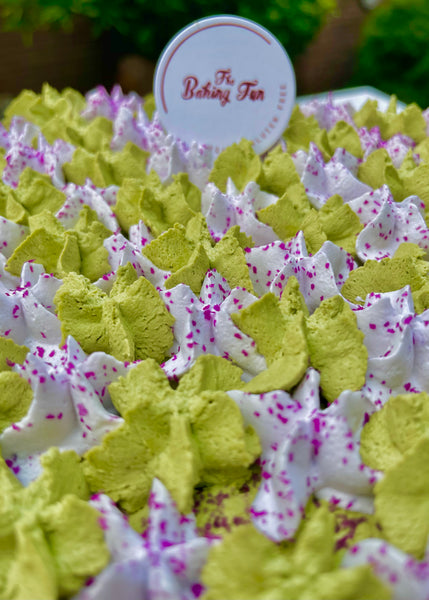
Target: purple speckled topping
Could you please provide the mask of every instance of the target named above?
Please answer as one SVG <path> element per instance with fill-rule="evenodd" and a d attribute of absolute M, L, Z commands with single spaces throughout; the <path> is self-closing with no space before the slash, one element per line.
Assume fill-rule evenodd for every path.
<path fill-rule="evenodd" d="M 155 237 L 149 222 L 139 221 L 124 232 L 114 211 L 120 186 L 97 187 L 89 177 L 83 186 L 67 182 L 62 166 L 71 160 L 76 147 L 60 138 L 48 144 L 39 127 L 16 115 L 7 129 L 0 124 L 0 145 L 4 150 L 3 186 L 19 195 L 19 178 L 26 167 L 49 177 L 53 186 L 64 193 L 64 203 L 54 215 L 66 231 L 74 228 L 83 205 L 91 208 L 110 233 L 104 244 L 111 270 L 93 283 L 94 289 L 110 293 L 119 267 L 131 263 L 138 276 L 150 280 L 175 321 L 172 327 L 174 342 L 161 365 L 173 388 L 203 354 L 223 357 L 241 368 L 243 384 L 266 370 L 269 362 L 252 338 L 235 325 L 231 316 L 252 304 L 269 291 L 280 299 L 291 275 L 297 279 L 302 296 L 310 315 L 327 299 L 347 293 L 343 287 L 350 274 L 370 260 L 391 259 L 405 241 L 419 247 L 424 261 L 428 259 L 429 237 L 424 200 L 414 193 L 397 202 L 387 183 L 376 189 L 359 179 L 359 169 L 372 152 L 383 148 L 399 174 L 404 160 L 413 160 L 416 168 L 424 164 L 424 150 L 419 155 L 415 140 L 400 132 L 384 140 L 380 127 L 357 127 L 350 105 L 315 101 L 302 106 L 304 116 L 313 116 L 328 131 L 343 121 L 353 128 L 361 143 L 362 159 L 339 147 L 328 160 L 314 142 L 294 152 L 292 160 L 313 212 L 317 213 L 337 193 L 357 216 L 363 228 L 357 236 L 353 256 L 329 239 L 310 253 L 302 230 L 289 239 L 279 239 L 274 229 L 257 218 L 258 211 L 277 204 L 279 198 L 251 180 L 239 189 L 230 178 L 223 193 L 209 178 L 216 156 L 212 148 L 198 143 L 186 144 L 164 130 L 156 113 L 149 119 L 142 98 L 133 93 L 125 95 L 117 85 L 110 94 L 100 86 L 88 94 L 82 117 L 89 124 L 98 116 L 112 121 L 111 153 L 120 152 L 129 141 L 148 153 L 145 173 L 156 172 L 163 186 L 172 182 L 174 174 L 185 173 L 201 193 L 201 211 L 211 238 L 204 247 L 210 265 L 198 293 L 182 282 L 170 289 L 166 288 L 173 271 L 159 268 L 141 252 Z M 416 312 L 411 287 L 407 285 L 401 289 L 369 294 L 358 304 L 348 301 L 369 356 L 364 386 L 358 390 L 345 390 L 327 408 L 320 394 L 320 375 L 310 364 L 299 384 L 289 391 L 277 390 L 253 395 L 238 389 L 227 391 L 246 426 L 254 428 L 263 449 L 253 469 L 253 479 L 235 489 L 209 487 L 195 491 L 194 514 L 180 515 L 164 483 L 154 478 L 147 508 L 139 515 L 125 515 L 101 489 L 89 502 L 99 513 L 98 522 L 112 558 L 104 571 L 89 578 L 74 600 L 112 600 L 120 596 L 168 600 L 202 598 L 206 589 L 200 577 L 210 551 L 227 533 L 250 522 L 274 543 L 294 539 L 309 502 L 327 502 L 335 514 L 338 535 L 335 549 L 343 551 L 340 568 L 371 564 L 374 573 L 393 589 L 395 599 L 429 599 L 429 555 L 418 561 L 380 537 L 353 542 L 356 529 L 374 512 L 374 488 L 384 475 L 361 462 L 360 445 L 361 430 L 393 395 L 429 391 L 429 310 Z M 40 456 L 54 445 L 61 450 L 72 449 L 80 456 L 101 443 L 105 434 L 124 424 L 110 397 L 109 387 L 136 366 L 103 352 L 85 353 L 73 336 L 64 340 L 54 298 L 63 282 L 34 261 L 25 262 L 19 278 L 8 272 L 8 260 L 32 230 L 31 219 L 16 223 L 0 216 L 0 336 L 29 349 L 25 361 L 17 365 L 7 357 L 5 364 L 29 382 L 34 396 L 27 414 L 0 432 L 0 445 L 6 466 L 25 487 L 41 474 Z M 235 225 L 253 241 L 242 252 L 252 287 L 252 292 L 230 284 L 226 273 L 210 264 L 210 251 Z M 237 493 L 243 512 L 228 513 Z M 142 535 L 131 527 L 134 518 L 143 528 Z M 429 109 L 422 113 L 429 136 Z"/>

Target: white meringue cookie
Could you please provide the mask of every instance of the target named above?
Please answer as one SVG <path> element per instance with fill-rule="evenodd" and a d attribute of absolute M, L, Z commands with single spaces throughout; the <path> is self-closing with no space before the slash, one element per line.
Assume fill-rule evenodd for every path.
<path fill-rule="evenodd" d="M 384 185 L 377 189 L 366 192 L 362 195 L 352 200 L 348 203 L 350 207 L 357 215 L 364 226 L 368 225 L 373 219 L 375 219 L 384 203 L 389 201 L 393 201 L 393 197 L 388 186 Z"/>
<path fill-rule="evenodd" d="M 23 366 L 15 365 L 14 370 L 28 380 L 33 389 L 34 397 L 27 414 L 24 418 L 8 427 L 0 435 L 0 444 L 4 458 L 13 464 L 16 476 L 25 486 L 40 474 L 39 456 L 53 445 L 63 450 L 72 449 L 81 455 L 92 447 L 101 443 L 103 436 L 124 421 L 116 413 L 105 410 L 103 402 L 112 410 L 113 406 L 107 393 L 107 385 L 126 373 L 127 367 L 121 362 L 103 353 L 97 353 L 86 360 L 85 354 L 70 336 L 62 353 L 57 367 L 51 366 L 42 358 L 28 354 Z M 95 388 L 91 383 L 95 380 L 99 382 Z"/>
<path fill-rule="evenodd" d="M 290 276 L 296 276 L 300 285 L 300 289 L 308 308 L 312 313 L 324 299 L 331 297 L 340 293 L 342 286 L 349 274 L 357 265 L 350 255 L 330 241 L 326 241 L 319 250 L 313 256 L 309 256 L 306 247 L 303 233 L 300 231 L 291 241 L 286 244 L 282 242 L 274 242 L 270 245 L 247 249 L 246 260 L 249 267 L 249 272 L 255 292 L 260 296 L 271 290 L 275 295 L 280 296 Z"/>
<path fill-rule="evenodd" d="M 276 202 L 278 197 L 261 191 L 259 185 L 253 182 L 248 184 L 241 194 L 229 178 L 227 185 L 227 191 L 225 195 L 213 184 L 207 184 L 202 196 L 202 211 L 206 219 L 211 236 L 216 241 L 220 240 L 232 226 L 238 225 L 243 232 L 250 236 L 256 246 L 265 245 L 275 241 L 278 237 L 270 226 L 263 223 L 256 218 L 255 211 L 267 206 Z"/>
<path fill-rule="evenodd" d="M 27 226 L 18 224 L 8 220 L 7 218 L 0 217 L 0 253 L 6 258 L 10 258 L 16 248 L 29 233 L 29 229 Z"/>
<path fill-rule="evenodd" d="M 175 342 L 171 350 L 173 357 L 161 366 L 169 378 L 175 378 L 183 374 L 192 366 L 199 355 L 209 353 L 231 359 L 244 371 L 243 377 L 246 381 L 266 368 L 265 358 L 257 352 L 255 341 L 240 330 L 233 322 L 230 315 L 252 304 L 257 298 L 242 288 L 236 288 L 231 291 L 221 276 L 214 271 L 208 273 L 202 287 L 203 292 L 201 299 L 197 298 L 188 286 L 181 284 L 161 293 L 167 307 L 176 320 L 173 326 Z"/>
<path fill-rule="evenodd" d="M 27 166 L 38 172 L 49 175 L 57 188 L 61 189 L 65 184 L 62 168 L 63 163 L 70 161 L 75 149 L 72 145 L 62 140 L 57 140 L 51 145 L 45 140 L 38 127 L 26 121 L 21 117 L 13 117 L 9 132 L 9 139 L 7 151 L 5 156 L 6 162 L 2 177 L 3 182 L 12 187 L 17 187 L 21 173 Z M 37 138 L 37 148 L 32 147 L 33 138 Z"/>
<path fill-rule="evenodd" d="M 320 209 L 332 195 L 338 194 L 343 198 L 344 202 L 348 202 L 360 196 L 366 192 L 370 192 L 372 188 L 358 180 L 344 164 L 338 160 L 338 153 L 335 160 L 331 160 L 325 164 L 321 153 L 315 144 L 311 141 L 307 161 L 301 180 L 304 186 L 309 199 L 315 208 Z"/>
<path fill-rule="evenodd" d="M 144 276 L 156 287 L 160 289 L 165 289 L 165 281 L 171 276 L 171 272 L 165 271 L 157 267 L 144 255 L 141 252 L 143 238 L 140 238 L 139 243 L 135 244 L 125 238 L 121 233 L 117 233 L 104 240 L 103 244 L 108 252 L 108 259 L 113 271 L 117 270 L 119 266 L 125 265 L 130 262 L 139 276 Z M 99 287 L 104 288 L 102 281 L 100 280 L 96 284 L 100 283 Z M 106 276 L 102 279 L 107 280 L 112 279 Z"/>
<path fill-rule="evenodd" d="M 365 385 L 363 389 L 374 405 L 380 406 L 386 402 L 390 396 L 408 392 L 429 391 L 429 377 L 426 366 L 429 356 L 429 314 L 427 310 L 420 315 L 415 314 L 410 288 L 406 287 L 394 292 L 368 295 L 364 307 L 355 312 L 359 329 L 365 334 L 364 342 L 368 350 L 368 366 Z"/>
<path fill-rule="evenodd" d="M 136 246 L 142 248 L 151 242 L 154 238 L 152 234 L 149 229 L 141 219 L 138 224 L 130 226 L 129 233 L 128 237 L 130 242 Z"/>
<path fill-rule="evenodd" d="M 407 600 L 411 598 L 418 600 L 428 600 L 429 573 L 427 560 L 420 562 L 413 557 L 404 553 L 384 540 L 376 538 L 367 538 L 347 550 L 341 562 L 341 566 L 347 568 L 370 564 L 378 578 L 391 588 L 393 593 L 392 600 Z"/>
<path fill-rule="evenodd" d="M 200 575 L 210 549 L 218 541 L 198 536 L 194 515 L 180 516 L 168 492 L 161 482 L 155 478 L 152 485 L 149 503 L 150 510 L 148 528 L 144 539 L 137 535 L 126 522 L 117 508 L 104 496 L 96 496 L 91 503 L 102 515 L 106 541 L 112 556 L 112 561 L 91 583 L 76 596 L 73 600 L 115 600 L 119 597 L 134 599 L 143 598 L 150 600 L 193 600 L 205 591 L 200 582 Z"/>
<path fill-rule="evenodd" d="M 343 121 L 354 126 L 354 123 L 352 118 L 355 111 L 350 103 L 334 103 L 332 95 L 325 99 L 314 99 L 300 105 L 300 110 L 306 117 L 313 116 L 315 117 L 320 127 L 329 130 L 339 121 Z"/>
<path fill-rule="evenodd" d="M 429 230 L 420 211 L 421 200 L 416 196 L 411 196 L 400 202 L 395 202 L 390 195 L 386 195 L 378 209 L 378 212 L 359 234 L 356 241 L 356 251 L 359 258 L 364 262 L 369 259 L 374 260 L 380 260 L 387 257 L 391 258 L 402 243 L 407 242 L 413 243 L 427 251 L 429 247 Z"/>
<path fill-rule="evenodd" d="M 120 228 L 116 218 L 110 206 L 105 199 L 105 194 L 103 195 L 87 183 L 86 185 L 80 186 L 73 184 L 68 184 L 65 189 L 67 198 L 64 204 L 55 216 L 66 229 L 73 228 L 78 218 L 83 206 L 86 205 L 96 212 L 98 218 L 103 225 L 112 232 L 118 232 Z"/>
<path fill-rule="evenodd" d="M 170 290 L 161 292 L 164 302 L 175 319 L 173 330 L 175 341 L 171 351 L 172 357 L 162 365 L 163 370 L 170 379 L 176 379 L 192 366 L 199 355 L 207 353 L 219 355 L 215 341 L 212 323 L 213 316 L 210 304 L 204 304 L 197 298 L 189 287 L 183 284 L 179 284 Z"/>
<path fill-rule="evenodd" d="M 98 116 L 102 116 L 108 119 L 113 120 L 123 106 L 133 112 L 143 105 L 143 99 L 137 93 L 133 92 L 126 94 L 123 93 L 121 87 L 118 85 L 113 86 L 110 95 L 104 87 L 100 85 L 89 92 L 85 95 L 86 105 L 80 116 L 90 120 Z"/>
<path fill-rule="evenodd" d="M 20 285 L 14 289 L 7 291 L 0 295 L 0 335 L 11 338 L 18 344 L 27 346 L 32 353 L 41 354 L 50 362 L 49 356 L 55 357 L 61 342 L 61 325 L 55 314 L 51 313 L 52 307 L 51 293 L 48 293 L 49 310 L 40 300 L 44 301 L 43 282 L 37 287 L 35 296 L 32 288 L 43 276 L 43 268 L 39 265 L 34 265 L 26 262 L 23 266 Z M 51 290 L 55 290 L 55 283 Z"/>
<path fill-rule="evenodd" d="M 364 422 L 375 409 L 361 392 L 345 392 L 325 410 L 320 410 L 319 393 L 319 374 L 313 369 L 309 369 L 305 377 L 293 395 L 280 391 L 257 395 L 235 390 L 227 393 L 238 404 L 246 424 L 250 424 L 257 431 L 262 447 L 262 480 L 251 510 L 253 522 L 263 533 L 275 541 L 292 538 L 301 520 L 307 500 L 313 493 L 345 508 L 369 512 L 373 511 L 372 487 L 380 475 L 362 463 L 359 453 L 360 432 Z"/>

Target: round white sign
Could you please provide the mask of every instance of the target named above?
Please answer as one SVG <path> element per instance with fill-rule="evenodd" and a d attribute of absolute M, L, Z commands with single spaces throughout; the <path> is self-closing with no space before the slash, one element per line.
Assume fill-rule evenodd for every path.
<path fill-rule="evenodd" d="M 212 146 L 218 151 L 243 138 L 251 140 L 256 153 L 263 153 L 277 142 L 288 123 L 295 100 L 296 90 L 295 78 L 292 64 L 283 46 L 269 31 L 252 21 L 235 16 L 223 15 L 196 21 L 178 33 L 162 53 L 155 72 L 154 87 L 155 100 L 161 122 L 167 130 L 188 143 L 194 141 Z"/>

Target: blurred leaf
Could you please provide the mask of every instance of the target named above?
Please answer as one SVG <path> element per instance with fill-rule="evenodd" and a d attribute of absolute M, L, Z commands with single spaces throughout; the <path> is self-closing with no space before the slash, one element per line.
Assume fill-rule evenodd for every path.
<path fill-rule="evenodd" d="M 2 30 L 17 31 L 28 34 L 41 29 L 56 28 L 70 29 L 74 15 L 81 15 L 93 20 L 93 30 L 95 34 L 114 29 L 134 45 L 136 50 L 149 58 L 156 59 L 172 36 L 191 21 L 215 14 L 236 14 L 254 20 L 267 28 L 276 35 L 292 57 L 300 53 L 311 40 L 329 16 L 336 12 L 337 0 L 268 0 L 264 3 L 256 0 L 167 0 L 161 2 L 152 2 L 143 0 L 0 0 L 0 26 Z"/>
<path fill-rule="evenodd" d="M 355 85 L 372 85 L 389 94 L 395 93 L 399 99 L 407 103 L 416 102 L 423 108 L 429 105 L 429 56 L 427 52 L 427 41 L 429 37 L 429 2 L 425 0 L 386 0 L 369 13 L 362 31 L 362 37 L 358 55 L 356 70 L 351 83 Z"/>

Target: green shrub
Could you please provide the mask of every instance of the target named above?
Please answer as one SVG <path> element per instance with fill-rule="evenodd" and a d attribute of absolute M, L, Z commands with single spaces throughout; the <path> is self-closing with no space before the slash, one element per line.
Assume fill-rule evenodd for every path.
<path fill-rule="evenodd" d="M 386 0 L 369 14 L 362 31 L 362 38 L 357 59 L 357 66 L 352 83 L 358 85 L 372 85 L 389 94 L 395 93 L 403 102 L 415 102 L 425 109 L 429 104 L 429 0 Z"/>
<path fill-rule="evenodd" d="M 335 12 L 338 0 L 242 0 L 164 0 L 160 2 L 147 0 L 0 0 L 0 14 L 3 29 L 20 31 L 27 35 L 40 28 L 70 27 L 73 15 L 78 14 L 89 17 L 93 21 L 95 33 L 113 29 L 132 42 L 136 50 L 149 58 L 156 59 L 170 38 L 181 28 L 187 25 L 190 21 L 214 14 L 237 14 L 256 21 L 274 33 L 284 45 L 292 57 L 302 52 L 328 17 Z"/>

